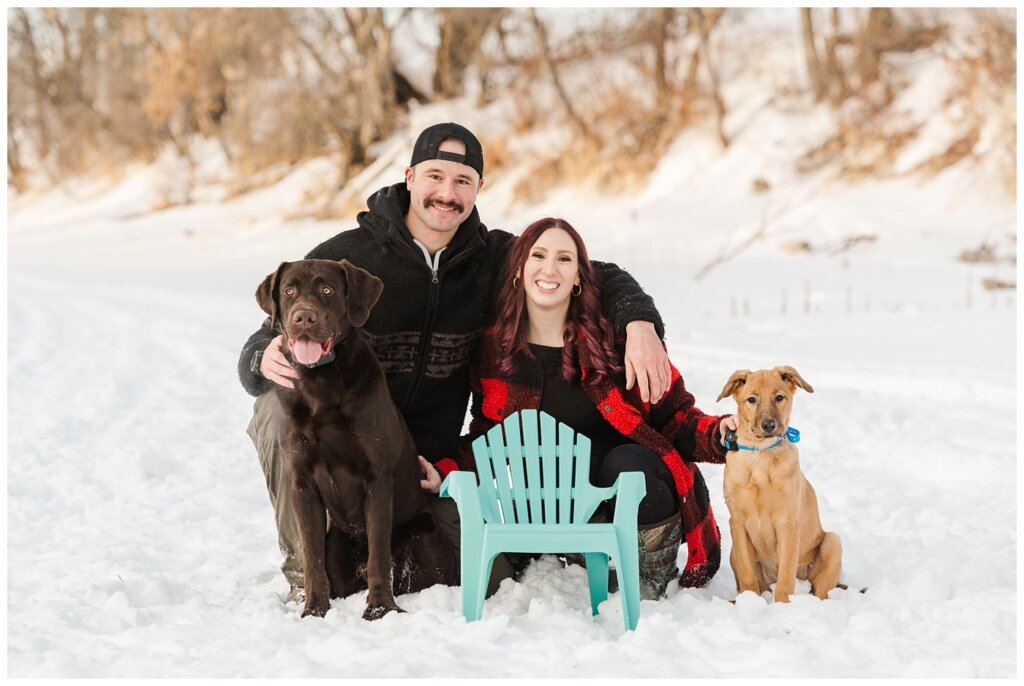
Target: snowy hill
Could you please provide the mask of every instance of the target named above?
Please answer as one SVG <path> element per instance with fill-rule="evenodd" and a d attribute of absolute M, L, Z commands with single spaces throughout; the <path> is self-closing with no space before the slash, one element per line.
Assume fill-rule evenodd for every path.
<path fill-rule="evenodd" d="M 667 600 L 643 603 L 638 631 L 624 634 L 616 596 L 591 619 L 584 572 L 544 557 L 485 604 L 483 621 L 467 625 L 460 614 L 458 589 L 437 587 L 398 600 L 409 613 L 364 623 L 362 596 L 335 602 L 326 619 L 299 619 L 299 607 L 285 604 L 272 512 L 252 445 L 245 434 L 252 407 L 234 375 L 239 346 L 263 318 L 252 295 L 262 276 L 354 222 L 295 219 L 324 174 L 326 160 L 309 161 L 266 189 L 230 198 L 213 151 L 192 203 L 156 212 L 174 163 L 129 169 L 120 180 L 91 179 L 8 198 L 8 673 L 13 677 L 542 676 L 781 677 L 1009 677 L 1017 673 L 1016 291 L 986 291 L 982 279 L 1015 281 L 1015 263 L 961 263 L 957 255 L 987 242 L 1005 256 L 1016 250 L 1016 207 L 988 191 L 977 166 L 958 164 L 932 179 L 913 176 L 848 184 L 826 172 L 798 176 L 786 141 L 814 127 L 815 114 L 778 109 L 753 89 L 729 115 L 746 123 L 727 152 L 700 130 L 679 136 L 640 192 L 619 196 L 561 186 L 533 207 L 514 204 L 510 170 L 489 180 L 478 204 L 488 226 L 516 231 L 540 216 L 564 216 L 583 232 L 593 257 L 620 263 L 653 295 L 667 324 L 669 353 L 705 411 L 727 412 L 731 405 L 713 401 L 733 369 L 792 364 L 817 390 L 795 402 L 803 468 L 818 493 L 823 523 L 844 539 L 844 579 L 853 589 L 818 602 L 803 585 L 789 606 L 736 592 L 728 560 L 705 590 L 670 590 Z M 487 111 L 463 116 L 455 102 L 416 111 L 406 130 L 381 144 L 383 163 L 356 181 L 371 190 L 400 179 L 413 136 L 426 123 L 455 118 L 490 135 Z M 727 554 L 730 544 L 720 466 L 703 466 Z"/>

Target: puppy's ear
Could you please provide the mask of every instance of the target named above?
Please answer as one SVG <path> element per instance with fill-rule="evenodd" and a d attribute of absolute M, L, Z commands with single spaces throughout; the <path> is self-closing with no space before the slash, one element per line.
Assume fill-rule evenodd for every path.
<path fill-rule="evenodd" d="M 346 281 L 346 304 L 347 316 L 353 326 L 360 327 L 364 325 L 372 308 L 380 297 L 383 289 L 382 281 L 368 272 L 350 263 L 346 259 L 342 259 L 339 263 Z"/>
<path fill-rule="evenodd" d="M 270 315 L 271 323 L 272 328 L 276 327 L 279 307 L 278 302 L 280 278 L 288 264 L 287 262 L 282 262 L 275 272 L 266 277 L 257 289 L 255 294 L 257 302 L 262 309 Z"/>
<path fill-rule="evenodd" d="M 810 393 L 814 392 L 812 387 L 800 375 L 795 368 L 788 366 L 778 366 L 774 368 L 780 375 L 784 381 L 800 388 Z"/>
<path fill-rule="evenodd" d="M 716 401 L 719 401 L 724 398 L 731 395 L 746 382 L 747 378 L 752 372 L 749 370 L 737 370 L 732 374 L 722 390 Z"/>

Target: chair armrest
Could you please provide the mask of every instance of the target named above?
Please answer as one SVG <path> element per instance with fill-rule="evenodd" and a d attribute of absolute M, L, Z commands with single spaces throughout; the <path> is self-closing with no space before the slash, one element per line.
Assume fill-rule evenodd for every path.
<path fill-rule="evenodd" d="M 476 476 L 474 473 L 466 471 L 458 471 L 450 474 L 443 482 L 438 495 L 452 499 L 457 503 L 461 521 L 483 522 L 484 518 L 482 512 Z"/>
<path fill-rule="evenodd" d="M 639 502 L 646 496 L 646 483 L 643 474 L 639 472 L 625 472 L 620 474 L 611 488 L 616 493 L 616 503 L 613 518 L 613 522 L 617 524 L 630 521 L 635 528 Z"/>

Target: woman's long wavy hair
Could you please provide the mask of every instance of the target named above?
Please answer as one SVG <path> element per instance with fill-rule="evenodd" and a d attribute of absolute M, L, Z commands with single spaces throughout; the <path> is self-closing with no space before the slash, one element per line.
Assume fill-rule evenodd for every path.
<path fill-rule="evenodd" d="M 585 382 L 589 385 L 623 372 L 621 360 L 615 346 L 615 334 L 612 325 L 602 312 L 599 289 L 594 268 L 588 256 L 584 242 L 578 232 L 563 218 L 544 218 L 529 225 L 516 240 L 508 257 L 498 298 L 495 331 L 499 369 L 508 377 L 515 371 L 515 355 L 527 350 L 528 314 L 526 306 L 525 284 L 514 285 L 513 281 L 522 271 L 532 248 L 543 233 L 552 228 L 562 229 L 572 238 L 577 248 L 580 288 L 580 295 L 571 296 L 563 335 L 564 347 L 562 363 L 562 377 L 569 383 L 577 377 L 577 367 L 586 371 Z M 578 348 L 582 359 L 576 360 Z"/>

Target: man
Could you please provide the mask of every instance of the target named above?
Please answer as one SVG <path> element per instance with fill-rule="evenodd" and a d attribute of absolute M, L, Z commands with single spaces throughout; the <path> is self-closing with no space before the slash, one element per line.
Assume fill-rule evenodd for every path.
<path fill-rule="evenodd" d="M 382 279 L 385 288 L 364 327 L 387 378 L 388 387 L 416 443 L 424 475 L 423 488 L 433 494 L 446 474 L 459 467 L 454 460 L 469 398 L 469 362 L 480 333 L 493 316 L 496 281 L 515 236 L 504 231 L 488 230 L 481 222 L 474 202 L 483 185 L 483 151 L 477 138 L 465 127 L 451 123 L 430 126 L 418 136 L 404 182 L 383 188 L 367 199 L 368 209 L 357 216 L 359 228 L 340 233 L 312 250 L 306 259 L 346 259 Z M 298 375 L 281 352 L 282 334 L 270 328 L 269 319 L 244 345 L 239 362 L 239 376 L 246 391 L 257 398 L 248 432 L 258 451 L 276 517 L 280 546 L 286 558 L 281 569 L 292 587 L 288 601 L 300 598 L 303 585 L 299 537 L 293 516 L 282 451 L 277 438 L 283 414 L 273 384 L 289 387 Z M 626 362 L 628 384 L 639 383 L 643 399 L 657 402 L 670 384 L 668 360 L 660 338 L 664 331 L 654 303 L 631 277 L 613 264 L 595 263 L 602 279 L 603 305 L 617 331 L 627 333 Z M 440 526 L 457 547 L 459 539 L 458 513 L 452 501 L 429 495 Z M 496 560 L 489 593 L 512 572 L 507 560 Z"/>

